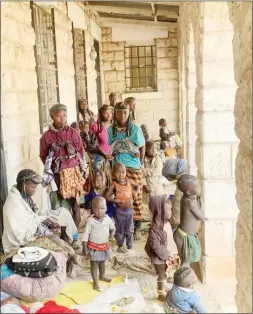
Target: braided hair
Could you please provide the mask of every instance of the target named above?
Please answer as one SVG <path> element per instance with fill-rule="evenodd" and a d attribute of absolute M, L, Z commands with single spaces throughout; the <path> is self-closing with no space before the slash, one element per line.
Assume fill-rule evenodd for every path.
<path fill-rule="evenodd" d="M 192 270 L 190 267 L 181 267 L 175 272 L 174 277 L 174 284 L 180 287 L 180 286 L 184 286 L 183 282 L 185 278 L 186 278 L 191 274 Z"/>
<path fill-rule="evenodd" d="M 97 125 L 98 123 L 98 136 L 102 131 L 102 123 L 101 114 L 102 112 L 107 110 L 110 109 L 111 106 L 110 106 L 106 104 L 102 105 L 101 105 L 98 112 L 99 113 L 98 118 Z"/>
<path fill-rule="evenodd" d="M 114 113 L 113 128 L 113 136 L 116 137 L 117 133 L 118 124 L 116 114 L 117 110 L 123 109 L 124 110 L 129 109 L 129 105 L 127 103 L 123 102 L 118 102 L 115 107 Z M 131 124 L 130 115 L 129 115 L 127 120 L 126 123 L 126 136 L 129 137 L 130 137 Z"/>
<path fill-rule="evenodd" d="M 125 103 L 129 105 L 135 101 L 137 100 L 133 97 L 127 97 L 124 101 Z M 135 119 L 135 111 L 131 111 L 132 117 L 133 122 Z"/>
<path fill-rule="evenodd" d="M 83 119 L 85 118 L 84 113 L 84 111 L 80 108 L 82 107 L 80 107 L 82 103 L 87 102 L 87 107 L 88 105 L 88 101 L 86 99 L 82 98 L 78 100 L 79 111 L 83 117 Z M 88 106 L 87 110 L 86 110 L 92 120 L 93 117 L 93 113 L 89 108 Z"/>

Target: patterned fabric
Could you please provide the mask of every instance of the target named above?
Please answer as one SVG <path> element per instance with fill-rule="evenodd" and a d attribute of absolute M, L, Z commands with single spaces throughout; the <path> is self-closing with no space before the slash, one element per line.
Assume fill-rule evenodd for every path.
<path fill-rule="evenodd" d="M 85 181 L 81 174 L 78 166 L 75 166 L 77 167 L 64 169 L 60 172 L 60 192 L 61 194 L 64 199 L 75 198 L 78 204 L 79 204 L 81 195 Z"/>
<path fill-rule="evenodd" d="M 182 230 L 178 227 L 177 232 L 181 233 L 180 234 L 183 238 L 183 258 L 184 262 L 191 263 L 195 262 L 199 262 L 199 261 L 201 257 L 201 245 L 197 234 L 193 235 L 189 235 Z"/>
<path fill-rule="evenodd" d="M 108 243 L 101 244 L 97 244 L 93 242 L 89 241 L 88 242 L 88 248 L 91 249 L 99 251 L 104 251 L 108 249 L 110 245 L 108 241 Z"/>
<path fill-rule="evenodd" d="M 25 277 L 18 275 L 14 275 L 1 281 L 1 288 L 6 292 L 16 297 L 29 302 L 36 302 L 43 301 L 54 298 L 63 288 L 66 280 L 66 266 L 67 258 L 65 254 L 57 252 L 50 252 L 56 260 L 57 264 L 57 269 L 52 275 L 45 278 L 33 278 Z"/>
<path fill-rule="evenodd" d="M 179 268 L 181 264 L 181 263 L 180 259 L 178 255 L 173 255 L 173 260 L 169 260 L 167 263 L 166 277 L 169 279 L 173 279 L 174 278 L 174 274 Z"/>
<path fill-rule="evenodd" d="M 111 185 L 112 179 L 112 174 L 111 176 L 112 171 L 111 162 L 100 155 L 98 154 L 93 154 L 92 157 L 92 171 L 97 170 L 101 171 L 104 175 L 105 182 L 105 186 L 108 187 Z M 91 179 L 92 177 L 92 172 L 90 175 Z"/>
<path fill-rule="evenodd" d="M 142 210 L 142 192 L 143 174 L 142 169 L 140 169 L 126 168 L 127 176 L 128 179 L 141 186 L 141 188 L 137 194 L 133 203 L 134 215 L 134 220 L 137 221 L 141 220 L 142 218 L 141 214 Z"/>
<path fill-rule="evenodd" d="M 124 185 L 120 184 L 115 181 L 113 183 L 115 189 L 116 199 L 120 200 L 122 203 L 130 201 L 133 199 L 133 193 L 131 184 L 130 180 L 126 180 L 126 185 Z"/>
<path fill-rule="evenodd" d="M 126 139 L 122 140 L 118 140 L 114 141 L 112 145 L 111 146 L 112 155 L 115 156 L 124 153 L 132 154 L 134 157 L 139 151 L 139 147 L 138 147 L 129 139 Z"/>
<path fill-rule="evenodd" d="M 181 313 L 173 307 L 171 306 L 165 301 L 163 304 L 163 308 L 166 314 L 167 313 Z"/>
<path fill-rule="evenodd" d="M 54 179 L 54 175 L 52 170 L 52 166 L 53 160 L 54 152 L 50 150 L 45 162 L 44 168 L 43 179 L 43 183 L 44 187 L 48 185 Z"/>

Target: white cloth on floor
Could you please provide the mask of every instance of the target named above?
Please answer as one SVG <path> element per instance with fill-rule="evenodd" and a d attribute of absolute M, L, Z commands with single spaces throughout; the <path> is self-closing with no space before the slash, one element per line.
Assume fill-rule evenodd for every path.
<path fill-rule="evenodd" d="M 25 313 L 25 311 L 20 307 L 14 304 L 5 304 L 0 307 L 0 313 Z"/>
<path fill-rule="evenodd" d="M 18 250 L 18 253 L 13 256 L 12 261 L 13 262 L 15 263 L 36 261 L 36 262 L 41 260 L 46 257 L 49 253 L 47 250 L 39 247 L 23 247 Z"/>

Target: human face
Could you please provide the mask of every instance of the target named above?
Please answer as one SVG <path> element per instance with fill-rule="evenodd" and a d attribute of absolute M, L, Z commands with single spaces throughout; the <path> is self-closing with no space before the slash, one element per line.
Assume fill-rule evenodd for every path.
<path fill-rule="evenodd" d="M 134 99 L 129 105 L 130 112 L 131 111 L 135 111 L 136 106 L 136 102 Z"/>
<path fill-rule="evenodd" d="M 172 203 L 170 201 L 166 201 L 164 205 L 165 216 L 165 220 L 169 220 L 171 218 L 172 212 Z"/>
<path fill-rule="evenodd" d="M 127 121 L 129 117 L 129 110 L 127 109 L 119 109 L 121 110 L 116 110 L 116 117 L 118 122 L 120 126 L 125 126 Z"/>
<path fill-rule="evenodd" d="M 201 187 L 198 181 L 196 183 L 192 184 L 191 188 L 189 189 L 189 193 L 190 195 L 194 195 L 198 197 L 201 197 Z"/>
<path fill-rule="evenodd" d="M 94 199 L 92 203 L 92 207 L 94 214 L 95 217 L 99 219 L 103 217 L 104 217 L 106 210 L 107 210 L 106 203 L 105 199 L 104 199 L 98 198 L 100 199 Z"/>
<path fill-rule="evenodd" d="M 88 108 L 88 102 L 86 101 L 82 101 L 80 104 L 80 109 L 86 111 Z"/>
<path fill-rule="evenodd" d="M 195 270 L 191 270 L 191 272 L 188 277 L 189 283 L 189 287 L 192 288 L 198 283 L 198 279 L 194 271 Z"/>
<path fill-rule="evenodd" d="M 166 127 L 167 125 L 167 123 L 165 119 L 163 123 L 162 122 L 162 127 Z"/>
<path fill-rule="evenodd" d="M 110 109 L 108 109 L 101 111 L 100 116 L 100 117 L 103 122 L 107 122 L 111 120 L 112 116 L 111 111 Z"/>
<path fill-rule="evenodd" d="M 60 129 L 64 127 L 66 125 L 67 121 L 67 115 L 65 110 L 60 110 L 56 112 L 53 117 L 54 125 L 57 128 L 55 129 Z"/>
<path fill-rule="evenodd" d="M 110 95 L 109 98 L 109 100 L 110 104 L 114 106 L 116 103 L 116 95 L 112 94 L 114 95 Z"/>
<path fill-rule="evenodd" d="M 125 167 L 121 166 L 117 166 L 114 171 L 114 176 L 117 182 L 122 183 L 125 181 L 126 177 L 126 171 Z"/>
<path fill-rule="evenodd" d="M 102 189 L 104 186 L 104 181 L 102 176 L 101 175 L 97 175 L 96 177 L 95 175 L 94 182 L 94 188 L 97 189 Z"/>
<path fill-rule="evenodd" d="M 154 158 L 157 154 L 157 148 L 155 143 L 151 143 L 153 144 L 149 146 L 146 150 L 146 156 L 149 158 Z"/>
<path fill-rule="evenodd" d="M 89 130 L 90 128 L 88 123 L 84 123 L 86 124 L 80 124 L 80 131 L 85 133 L 89 133 Z"/>
<path fill-rule="evenodd" d="M 25 193 L 25 194 L 31 197 L 32 196 L 36 193 L 36 189 L 38 185 L 39 184 L 36 184 L 31 181 L 27 181 L 27 183 L 26 181 L 24 185 Z"/>

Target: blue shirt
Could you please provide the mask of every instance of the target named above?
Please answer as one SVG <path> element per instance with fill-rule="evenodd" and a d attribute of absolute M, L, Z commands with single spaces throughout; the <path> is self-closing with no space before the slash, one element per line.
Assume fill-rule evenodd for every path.
<path fill-rule="evenodd" d="M 141 165 L 140 158 L 136 157 L 129 153 L 122 153 L 118 155 L 117 155 L 114 160 L 114 164 L 118 162 L 123 163 L 127 168 L 140 169 Z M 143 133 L 140 127 L 131 122 L 130 129 L 130 135 L 129 140 L 130 140 L 138 147 L 142 147 L 145 145 L 145 141 Z M 113 135 L 113 128 L 111 125 L 108 129 L 108 145 L 112 145 L 114 141 L 119 140 L 127 139 L 126 132 L 121 132 L 117 131 L 115 138 Z"/>

